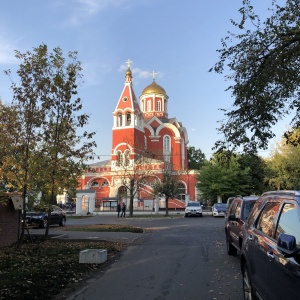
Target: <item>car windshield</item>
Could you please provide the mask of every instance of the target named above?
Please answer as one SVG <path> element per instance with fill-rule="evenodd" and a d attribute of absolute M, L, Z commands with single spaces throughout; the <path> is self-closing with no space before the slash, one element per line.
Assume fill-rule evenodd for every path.
<path fill-rule="evenodd" d="M 190 207 L 191 206 L 195 207 L 196 206 L 200 206 L 200 203 L 199 202 L 195 202 L 195 204 L 193 201 L 192 203 L 188 203 L 187 207 L 188 205 Z"/>

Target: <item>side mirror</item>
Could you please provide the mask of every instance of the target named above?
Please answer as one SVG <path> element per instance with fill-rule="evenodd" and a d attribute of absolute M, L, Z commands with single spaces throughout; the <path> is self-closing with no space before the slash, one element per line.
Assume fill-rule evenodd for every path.
<path fill-rule="evenodd" d="M 296 239 L 294 236 L 286 234 L 280 234 L 279 237 L 277 244 L 277 249 L 283 253 L 285 257 L 292 257 L 292 256 L 300 251 L 300 247 L 299 250 L 296 245 Z"/>

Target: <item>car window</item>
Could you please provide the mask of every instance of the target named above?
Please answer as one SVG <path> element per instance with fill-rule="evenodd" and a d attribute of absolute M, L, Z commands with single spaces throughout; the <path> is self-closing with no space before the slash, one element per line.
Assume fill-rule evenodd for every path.
<path fill-rule="evenodd" d="M 234 197 L 229 197 L 226 204 L 226 208 L 227 210 L 234 199 Z"/>
<path fill-rule="evenodd" d="M 240 217 L 241 207 L 241 203 L 240 200 L 237 204 L 236 208 L 235 213 L 236 218 L 239 218 Z"/>
<path fill-rule="evenodd" d="M 255 203 L 255 201 L 248 201 L 250 202 L 245 202 L 244 205 L 242 215 L 242 220 L 246 220 L 248 217 L 251 211 L 251 210 Z"/>
<path fill-rule="evenodd" d="M 241 206 L 241 202 L 242 201 L 236 200 L 232 203 L 232 207 L 231 205 L 229 213 L 230 215 L 234 215 L 237 218 L 241 217 L 240 216 Z"/>
<path fill-rule="evenodd" d="M 284 233 L 291 235 L 292 235 L 296 238 L 296 242 L 299 247 L 300 245 L 300 225 L 299 216 L 297 211 L 297 207 L 295 204 L 287 203 L 285 203 L 280 216 L 276 233 L 276 239 L 278 239 L 279 235 L 279 234 Z"/>
<path fill-rule="evenodd" d="M 263 210 L 259 218 L 256 228 L 261 231 L 267 235 L 271 237 L 274 237 L 275 225 L 274 226 L 275 219 L 280 207 L 280 202 L 268 202 L 263 209 Z"/>
<path fill-rule="evenodd" d="M 196 203 L 188 203 L 188 206 L 200 206 L 200 203 L 198 202 L 194 202 Z"/>
<path fill-rule="evenodd" d="M 235 216 L 236 207 L 238 203 L 238 201 L 234 201 L 230 207 L 229 212 L 229 214 L 234 214 Z"/>

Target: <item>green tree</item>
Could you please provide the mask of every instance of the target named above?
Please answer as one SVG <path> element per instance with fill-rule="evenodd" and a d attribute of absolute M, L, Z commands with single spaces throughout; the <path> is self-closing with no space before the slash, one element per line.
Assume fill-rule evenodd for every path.
<path fill-rule="evenodd" d="M 181 190 L 181 186 L 179 182 L 179 176 L 172 171 L 171 169 L 165 168 L 163 171 L 161 180 L 157 180 L 153 185 L 153 192 L 154 196 L 161 195 L 165 196 L 166 206 L 166 216 L 169 215 L 169 211 L 168 204 L 169 199 L 173 199 L 174 198 L 179 194 Z"/>
<path fill-rule="evenodd" d="M 43 125 L 43 137 L 44 161 L 43 168 L 48 171 L 48 176 L 44 176 L 44 187 L 48 187 L 51 203 L 55 201 L 56 195 L 62 193 L 64 190 L 72 188 L 82 174 L 85 167 L 85 160 L 92 157 L 93 153 L 92 149 L 96 145 L 94 141 L 90 141 L 94 134 L 84 131 L 80 136 L 78 133 L 88 122 L 89 116 L 81 112 L 82 108 L 82 102 L 78 95 L 77 88 L 82 77 L 81 70 L 81 64 L 77 59 L 77 52 L 68 52 L 68 62 L 63 56 L 63 52 L 59 47 L 54 49 L 50 54 L 46 46 L 42 45 L 36 50 L 39 55 L 42 55 L 47 62 L 47 68 L 43 69 L 48 75 L 48 79 L 47 84 L 43 86 L 44 99 L 42 99 L 43 104 L 46 114 L 46 119 Z M 50 227 L 46 227 L 46 237 Z M 49 209 L 49 218 L 52 215 Z"/>
<path fill-rule="evenodd" d="M 221 74 L 226 72 L 225 78 L 232 82 L 228 87 L 234 99 L 232 110 L 225 110 L 225 119 L 218 130 L 223 133 L 224 139 L 216 142 L 215 148 L 220 149 L 243 147 L 244 151 L 256 152 L 257 148 L 267 149 L 269 140 L 274 137 L 273 126 L 281 119 L 292 112 L 296 112 L 292 122 L 293 127 L 299 127 L 299 108 L 300 64 L 299 53 L 300 31 L 300 4 L 298 0 L 287 0 L 285 6 L 280 6 L 273 0 L 270 10 L 270 16 L 263 22 L 255 12 L 250 0 L 243 0 L 243 6 L 239 11 L 242 17 L 240 22 L 231 21 L 239 33 L 230 32 L 228 36 L 222 40 L 222 48 L 218 50 L 220 59 L 211 70 Z"/>
<path fill-rule="evenodd" d="M 191 146 L 187 148 L 188 167 L 189 170 L 197 170 L 201 168 L 204 164 L 205 158 L 205 154 L 199 149 L 195 149 L 195 147 Z"/>
<path fill-rule="evenodd" d="M 268 190 L 268 187 L 265 180 L 267 166 L 263 158 L 255 154 L 243 154 L 237 156 L 237 161 L 242 169 L 244 169 L 248 168 L 249 170 L 249 175 L 251 179 L 250 186 L 249 185 L 248 195 L 254 194 L 259 195 Z"/>
<path fill-rule="evenodd" d="M 2 164 L 1 169 L 2 177 L 6 183 L 6 185 L 10 190 L 22 192 L 23 202 L 23 207 L 26 208 L 26 199 L 29 191 L 32 187 L 34 176 L 39 173 L 40 166 L 37 163 L 37 158 L 35 154 L 35 150 L 41 140 L 41 125 L 45 117 L 45 113 L 39 101 L 38 92 L 38 86 L 36 83 L 41 77 L 40 70 L 30 76 L 30 66 L 22 63 L 20 69 L 17 73 L 21 79 L 20 86 L 13 82 L 11 88 L 13 92 L 13 99 L 11 105 L 7 105 L 3 106 L 0 120 L 1 140 Z M 21 238 L 24 234 L 25 228 L 26 209 L 24 210 L 21 234 Z M 35 62 L 42 67 L 42 62 L 37 58 Z M 4 72 L 10 76 L 10 70 Z M 15 57 L 20 58 L 19 52 Z M 26 70 L 22 74 L 22 68 Z"/>
<path fill-rule="evenodd" d="M 273 152 L 271 158 L 267 160 L 267 164 L 269 168 L 269 171 L 266 176 L 270 189 L 300 189 L 300 145 L 296 146 L 296 147 L 286 143 L 286 139 L 282 139 L 277 145 L 276 149 Z"/>
<path fill-rule="evenodd" d="M 251 178 L 249 174 L 249 167 L 242 169 L 237 161 L 236 157 L 232 156 L 230 163 L 228 161 L 224 164 L 220 163 L 216 155 L 211 161 L 207 161 L 204 166 L 200 170 L 198 176 L 198 180 L 197 187 L 201 192 L 201 198 L 210 199 L 212 203 L 217 202 L 217 199 L 222 198 L 222 199 L 239 194 L 243 195 L 247 195 L 249 190 L 251 186 Z"/>
<path fill-rule="evenodd" d="M 21 53 L 16 50 L 16 58 L 21 61 L 17 73 L 19 77 L 19 84 L 13 83 L 11 88 L 13 92 L 13 97 L 16 114 L 13 127 L 8 133 L 8 138 L 14 142 L 9 148 L 8 160 L 6 170 L 13 167 L 14 174 L 18 175 L 19 185 L 16 189 L 22 188 L 25 201 L 29 187 L 34 188 L 39 187 L 49 201 L 49 220 L 51 216 L 50 204 L 54 202 L 56 194 L 77 184 L 79 177 L 85 169 L 85 161 L 93 155 L 92 148 L 96 144 L 91 139 L 94 134 L 85 132 L 78 134 L 88 122 L 88 115 L 80 112 L 82 108 L 81 100 L 77 95 L 77 90 L 81 77 L 81 66 L 77 59 L 77 52 L 68 52 L 68 62 L 63 56 L 62 50 L 58 47 L 50 54 L 46 45 L 40 45 L 31 52 Z M 47 238 L 49 228 L 48 225 L 44 234 Z M 11 76 L 10 71 L 5 71 L 7 75 Z"/>

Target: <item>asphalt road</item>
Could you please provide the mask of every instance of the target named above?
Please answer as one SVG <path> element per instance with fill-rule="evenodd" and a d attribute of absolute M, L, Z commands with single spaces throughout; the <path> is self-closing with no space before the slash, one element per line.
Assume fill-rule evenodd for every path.
<path fill-rule="evenodd" d="M 177 300 L 222 299 L 239 300 L 243 299 L 242 288 L 242 282 L 238 257 L 229 257 L 226 252 L 224 229 L 224 218 L 213 218 L 207 215 L 200 218 L 195 217 L 189 218 L 180 217 L 142 218 L 118 218 L 106 215 L 79 220 L 68 219 L 69 226 L 75 223 L 124 223 L 147 228 L 146 233 L 136 235 L 130 239 L 129 245 L 118 261 L 113 262 L 109 269 L 86 282 L 73 294 L 68 296 L 68 300 L 151 300 Z"/>

